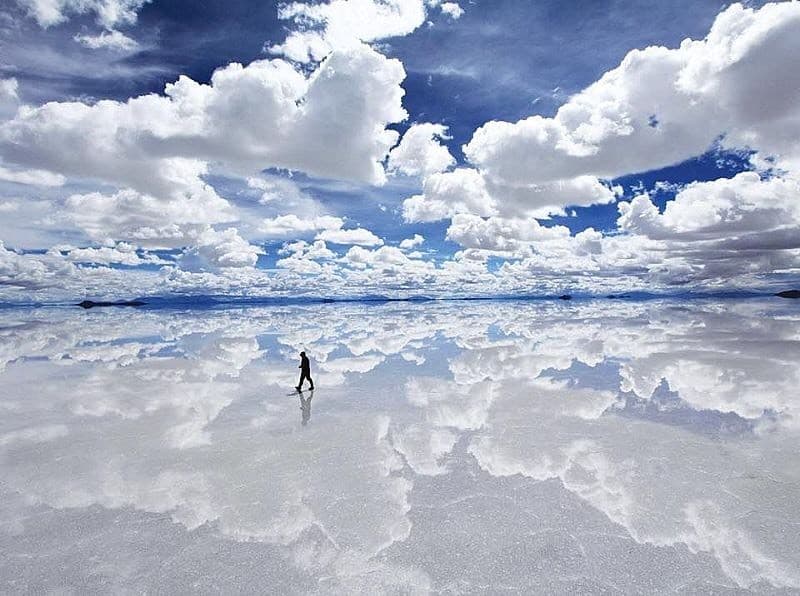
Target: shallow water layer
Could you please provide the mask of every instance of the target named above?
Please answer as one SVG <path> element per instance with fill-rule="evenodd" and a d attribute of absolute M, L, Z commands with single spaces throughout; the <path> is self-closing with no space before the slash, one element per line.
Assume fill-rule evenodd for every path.
<path fill-rule="evenodd" d="M 736 301 L 572 302 L 458 302 L 370 305 L 349 304 L 213 310 L 59 309 L 4 309 L 0 319 L 0 592 L 447 593 L 800 593 L 800 306 L 775 299 Z M 310 355 L 316 391 L 295 394 L 300 349 Z"/>

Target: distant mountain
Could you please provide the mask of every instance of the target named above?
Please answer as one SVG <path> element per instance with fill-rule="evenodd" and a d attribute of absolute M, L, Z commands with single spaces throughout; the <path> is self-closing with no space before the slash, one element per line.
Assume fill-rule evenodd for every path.
<path fill-rule="evenodd" d="M 89 309 L 95 307 L 127 306 L 132 307 L 144 306 L 146 303 L 140 300 L 126 301 L 98 301 L 84 300 L 76 305 L 85 309 Z"/>
<path fill-rule="evenodd" d="M 796 299 L 800 299 L 800 290 L 789 290 L 780 292 L 774 294 L 779 297 L 785 298 Z"/>

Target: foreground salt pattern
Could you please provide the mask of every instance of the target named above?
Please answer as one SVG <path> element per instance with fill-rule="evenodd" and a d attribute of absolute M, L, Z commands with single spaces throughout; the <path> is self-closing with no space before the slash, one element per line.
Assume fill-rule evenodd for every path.
<path fill-rule="evenodd" d="M 0 592 L 110 592 L 441 593 L 569 592 L 800 593 L 800 310 L 778 301 L 506 302 L 304 306 L 186 311 L 136 310 L 5 309 L 0 318 Z M 317 390 L 309 403 L 291 395 L 300 348 L 312 356 Z"/>

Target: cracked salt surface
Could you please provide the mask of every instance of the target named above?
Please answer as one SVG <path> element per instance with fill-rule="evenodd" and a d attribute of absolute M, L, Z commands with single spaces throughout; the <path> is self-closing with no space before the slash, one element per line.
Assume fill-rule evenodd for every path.
<path fill-rule="evenodd" d="M 0 592 L 327 593 L 800 593 L 800 366 L 800 314 L 782 302 L 742 301 L 647 302 L 358 304 L 192 311 L 76 311 L 64 309 L 3 309 L 0 324 Z M 290 395 L 301 348 L 311 357 L 317 391 L 303 399 Z"/>

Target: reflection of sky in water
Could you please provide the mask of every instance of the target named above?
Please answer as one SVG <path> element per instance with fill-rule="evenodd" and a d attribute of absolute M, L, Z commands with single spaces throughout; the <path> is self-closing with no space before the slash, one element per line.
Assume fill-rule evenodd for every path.
<path fill-rule="evenodd" d="M 284 593 L 537 591 L 541 592 L 800 591 L 800 460 L 797 454 L 800 435 L 800 315 L 792 303 L 750 300 L 739 302 L 453 303 L 319 306 L 190 311 L 14 309 L 0 311 L 0 591 L 245 591 L 259 586 Z M 308 351 L 317 388 L 311 400 L 293 395 L 299 349 Z"/>

